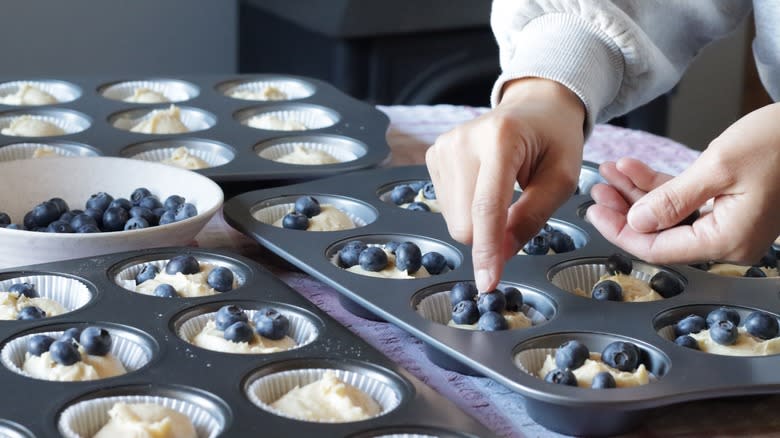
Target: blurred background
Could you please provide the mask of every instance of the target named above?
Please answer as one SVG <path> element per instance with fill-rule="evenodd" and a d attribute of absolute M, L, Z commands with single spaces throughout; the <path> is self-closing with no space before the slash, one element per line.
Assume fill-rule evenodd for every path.
<path fill-rule="evenodd" d="M 498 51 L 489 28 L 490 0 L 143 0 L 106 2 L 94 0 L 4 0 L 0 22 L 0 49 L 2 53 L 2 76 L 16 78 L 67 75 L 110 75 L 122 80 L 143 76 L 210 73 L 290 73 L 322 78 L 361 100 L 384 105 L 403 105 L 443 103 L 486 106 L 491 85 L 498 74 Z M 682 82 L 671 93 L 611 123 L 661 134 L 699 150 L 741 115 L 769 101 L 757 79 L 750 49 L 753 27 L 749 19 L 731 35 L 707 48 L 688 71 Z"/>

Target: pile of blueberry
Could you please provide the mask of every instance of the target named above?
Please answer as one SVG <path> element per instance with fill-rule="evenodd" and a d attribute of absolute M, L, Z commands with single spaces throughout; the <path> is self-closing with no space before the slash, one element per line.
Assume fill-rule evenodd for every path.
<path fill-rule="evenodd" d="M 574 241 L 570 235 L 560 230 L 555 228 L 549 224 L 545 224 L 541 231 L 535 236 L 523 247 L 523 251 L 528 255 L 546 255 L 551 248 L 557 254 L 573 251 L 576 249 Z"/>
<path fill-rule="evenodd" d="M 190 255 L 182 255 L 171 258 L 164 267 L 165 273 L 172 275 L 180 273 L 185 275 L 196 274 L 201 271 L 200 265 L 196 258 Z M 220 266 L 212 269 L 207 277 L 207 283 L 210 287 L 219 292 L 226 292 L 233 289 L 234 275 L 232 271 L 225 267 Z M 137 286 L 148 280 L 153 279 L 161 272 L 156 265 L 150 264 L 146 264 L 137 274 L 135 280 Z M 155 296 L 167 298 L 175 298 L 179 296 L 176 290 L 170 284 L 160 284 L 153 291 Z"/>
<path fill-rule="evenodd" d="M 454 284 L 449 293 L 450 301 L 452 305 L 452 321 L 456 324 L 467 325 L 476 324 L 479 329 L 485 331 L 492 331 L 507 330 L 509 327 L 506 319 L 503 315 L 503 311 L 512 312 L 518 312 L 522 310 L 523 304 L 523 295 L 516 287 L 507 287 L 502 290 L 498 289 L 487 293 L 479 294 L 475 285 L 470 282 L 459 282 Z"/>
<path fill-rule="evenodd" d="M 20 296 L 24 296 L 28 298 L 36 298 L 40 296 L 34 285 L 26 282 L 14 284 L 9 287 L 7 292 L 16 293 Z M 21 309 L 18 313 L 17 320 L 36 320 L 45 318 L 47 316 L 45 311 L 36 306 L 28 306 Z"/>
<path fill-rule="evenodd" d="M 337 260 L 340 267 L 347 269 L 358 264 L 365 271 L 378 272 L 384 270 L 388 265 L 389 261 L 385 249 L 395 256 L 395 268 L 410 275 L 417 272 L 421 267 L 425 267 L 430 275 L 439 275 L 448 269 L 452 269 L 447 260 L 442 254 L 434 251 L 423 254 L 418 246 L 411 242 L 389 242 L 382 247 L 376 246 L 370 246 L 359 240 L 348 242 L 338 253 Z"/>
<path fill-rule="evenodd" d="M 57 339 L 47 335 L 33 335 L 26 342 L 27 351 L 34 356 L 39 356 L 48 351 L 53 361 L 64 366 L 72 365 L 82 360 L 78 347 L 80 345 L 89 355 L 104 356 L 110 352 L 112 344 L 112 338 L 107 330 L 99 327 L 92 326 L 82 329 L 74 327 L 64 331 Z"/>
<path fill-rule="evenodd" d="M 185 198 L 177 195 L 170 196 L 162 202 L 146 188 L 137 188 L 131 195 L 129 200 L 125 198 L 116 198 L 105 192 L 94 193 L 86 202 L 84 210 L 75 209 L 71 210 L 66 202 L 60 198 L 54 198 L 40 203 L 25 214 L 22 225 L 13 222 L 7 213 L 0 213 L 0 227 L 11 229 L 21 229 L 33 231 L 61 233 L 93 233 L 140 229 L 181 221 L 198 215 L 197 209 L 193 204 L 185 202 Z"/>
<path fill-rule="evenodd" d="M 311 196 L 301 196 L 294 202 L 294 210 L 283 217 L 282 224 L 283 228 L 299 230 L 307 230 L 309 226 L 309 219 L 321 213 L 321 207 L 319 201 L 315 198 Z"/>
<path fill-rule="evenodd" d="M 760 268 L 776 269 L 780 270 L 780 266 L 778 263 L 778 258 L 773 248 L 770 248 L 768 252 L 761 258 L 759 262 L 748 268 L 742 277 L 759 278 L 763 278 L 767 277 L 766 273 Z M 691 265 L 693 267 L 704 271 L 708 271 L 712 265 L 717 262 L 705 262 Z"/>
<path fill-rule="evenodd" d="M 679 321 L 674 328 L 676 338 L 674 342 L 681 346 L 698 350 L 699 344 L 690 334 L 709 329 L 710 338 L 719 345 L 732 345 L 736 343 L 739 335 L 738 329 L 741 319 L 739 314 L 736 310 L 725 307 L 721 307 L 712 311 L 707 315 L 706 319 L 699 315 L 691 314 Z M 777 337 L 780 330 L 777 318 L 767 313 L 760 311 L 754 311 L 747 316 L 744 321 L 744 329 L 751 335 L 762 340 L 768 340 Z"/>
<path fill-rule="evenodd" d="M 396 205 L 402 205 L 407 204 L 406 209 L 414 211 L 431 211 L 430 207 L 424 202 L 415 202 L 415 198 L 421 190 L 424 199 L 431 200 L 435 200 L 436 196 L 435 189 L 431 181 L 418 181 L 407 184 L 401 184 L 394 187 L 390 194 L 391 201 Z"/>
<path fill-rule="evenodd" d="M 545 382 L 571 386 L 578 386 L 577 378 L 572 371 L 581 367 L 590 356 L 589 349 L 581 342 L 572 340 L 564 343 L 556 350 L 555 355 L 556 369 L 549 372 L 544 378 Z M 641 350 L 633 343 L 621 341 L 611 343 L 604 348 L 601 354 L 601 360 L 607 365 L 620 371 L 633 372 L 641 363 Z M 616 383 L 613 376 L 608 371 L 602 371 L 595 375 L 590 388 L 599 389 L 616 388 Z"/>
<path fill-rule="evenodd" d="M 651 288 L 664 298 L 670 298 L 679 294 L 683 291 L 684 286 L 678 278 L 664 271 L 660 271 L 651 278 L 649 284 Z M 623 301 L 623 290 L 618 282 L 611 280 L 604 280 L 595 284 L 592 290 L 591 297 L 594 299 L 604 301 Z M 621 254 L 613 254 L 607 258 L 605 265 L 607 272 L 611 275 L 630 275 L 633 269 L 633 263 L 631 259 Z"/>
<path fill-rule="evenodd" d="M 255 312 L 252 318 L 251 325 L 245 311 L 238 306 L 234 305 L 227 305 L 222 307 L 216 312 L 215 323 L 217 329 L 223 331 L 223 335 L 226 340 L 237 343 L 242 342 L 251 342 L 254 338 L 254 333 L 271 340 L 279 340 L 288 335 L 290 324 L 289 319 L 281 313 L 270 307 L 263 308 Z"/>

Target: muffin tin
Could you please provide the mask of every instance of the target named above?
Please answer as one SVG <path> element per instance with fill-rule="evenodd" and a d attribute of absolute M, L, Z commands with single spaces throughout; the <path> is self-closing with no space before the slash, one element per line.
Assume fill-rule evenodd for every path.
<path fill-rule="evenodd" d="M 390 152 L 385 137 L 390 119 L 374 107 L 352 98 L 327 83 L 311 78 L 286 75 L 261 74 L 257 75 L 185 75 L 167 78 L 72 77 L 59 79 L 25 78 L 0 78 L 0 96 L 12 94 L 18 84 L 28 82 L 53 93 L 65 103 L 40 106 L 14 106 L 0 104 L 0 128 L 5 128 L 12 118 L 24 114 L 53 121 L 67 131 L 67 135 L 48 137 L 17 137 L 0 135 L 0 160 L 31 157 L 31 147 L 51 147 L 60 155 L 103 155 L 155 160 L 167 157 L 173 148 L 182 146 L 214 166 L 196 171 L 222 183 L 239 183 L 254 182 L 272 185 L 285 181 L 309 179 L 377 166 L 388 158 Z M 151 111 L 166 109 L 172 103 L 135 103 L 122 101 L 137 86 L 163 93 L 180 108 L 183 122 L 194 130 L 181 134 L 146 134 L 130 132 L 128 128 Z M 292 165 L 273 161 L 279 154 L 289 151 L 295 143 L 314 149 L 332 151 L 340 163 L 323 165 Z M 311 122 L 311 129 L 300 131 L 279 131 L 252 128 L 246 125 L 247 119 L 259 114 L 272 114 L 282 118 L 300 118 Z M 235 89 L 251 89 L 273 84 L 288 93 L 289 99 L 261 101 L 233 98 L 225 95 Z M 6 153 L 6 147 L 29 150 L 25 153 Z"/>
<path fill-rule="evenodd" d="M 448 369 L 486 376 L 525 396 L 527 410 L 534 420 L 552 430 L 574 435 L 600 435 L 621 433 L 641 423 L 652 408 L 698 399 L 780 392 L 780 356 L 741 358 L 712 355 L 680 347 L 658 334 L 671 316 L 686 313 L 691 306 L 730 306 L 763 310 L 776 315 L 780 313 L 780 278 L 757 279 L 717 277 L 684 265 L 653 266 L 634 259 L 634 275 L 641 278 L 663 270 L 681 277 L 686 289 L 679 295 L 661 301 L 633 303 L 596 301 L 563 290 L 562 273 L 579 269 L 599 271 L 609 255 L 620 251 L 605 240 L 582 216 L 582 208 L 593 201 L 587 194 L 574 195 L 553 216 L 553 223 L 581 231 L 585 241 L 576 251 L 546 256 L 514 256 L 508 261 L 500 285 L 518 287 L 532 306 L 546 318 L 529 328 L 495 332 L 465 331 L 423 318 L 415 307 L 430 294 L 447 290 L 456 282 L 474 280 L 470 248 L 451 240 L 441 214 L 405 210 L 380 200 L 382 189 L 394 184 L 429 179 L 424 166 L 363 171 L 309 183 L 249 192 L 231 199 L 223 208 L 227 221 L 300 268 L 335 288 L 347 299 L 350 310 L 363 309 L 363 315 L 377 315 L 425 341 L 431 360 Z M 593 351 L 599 351 L 614 340 L 629 340 L 637 345 L 656 380 L 642 387 L 607 390 L 580 389 L 550 384 L 520 369 L 514 361 L 521 352 L 539 348 L 555 348 L 568 339 L 580 339 Z M 438 276 L 411 280 L 376 279 L 353 274 L 336 266 L 330 259 L 335 249 L 353 239 L 371 241 L 375 238 L 435 242 L 455 252 L 447 256 L 455 268 Z M 256 221 L 251 214 L 261 204 L 281 196 L 293 197 L 300 195 L 324 196 L 336 194 L 372 205 L 377 212 L 376 220 L 359 229 L 315 233 L 277 228 Z M 588 291 L 593 283 L 581 285 Z"/>
<path fill-rule="evenodd" d="M 63 315 L 36 321 L 4 321 L 0 323 L 3 350 L 20 337 L 36 333 L 58 332 L 73 326 L 97 325 L 107 328 L 114 336 L 135 344 L 140 355 L 148 358 L 127 374 L 103 380 L 64 383 L 33 379 L 0 365 L 0 377 L 4 383 L 3 412 L 0 421 L 0 435 L 17 437 L 56 436 L 62 432 L 61 415 L 67 410 L 75 428 L 89 431 L 89 420 L 72 417 L 86 403 L 105 404 L 108 398 L 178 402 L 185 411 L 198 414 L 199 436 L 321 436 L 325 437 L 378 436 L 387 433 L 416 433 L 421 430 L 435 431 L 438 436 L 483 437 L 494 435 L 474 420 L 458 411 L 454 405 L 411 376 L 254 262 L 227 252 L 187 248 L 164 248 L 115 254 L 23 267 L 0 271 L 0 282 L 17 282 L 20 277 L 52 275 L 77 280 L 89 289 L 92 298 L 83 306 Z M 389 412 L 371 419 L 352 423 L 317 423 L 294 420 L 266 411 L 253 403 L 247 391 L 258 379 L 304 369 L 330 369 L 384 386 Z M 215 311 L 224 304 L 237 304 L 248 309 L 266 304 L 306 320 L 317 337 L 298 348 L 280 353 L 249 355 L 221 353 L 199 348 L 180 338 L 178 332 L 182 325 L 193 317 Z M 189 253 L 200 261 L 228 267 L 236 274 L 240 286 L 229 292 L 201 298 L 160 298 L 131 292 L 117 284 L 120 273 L 134 266 Z"/>

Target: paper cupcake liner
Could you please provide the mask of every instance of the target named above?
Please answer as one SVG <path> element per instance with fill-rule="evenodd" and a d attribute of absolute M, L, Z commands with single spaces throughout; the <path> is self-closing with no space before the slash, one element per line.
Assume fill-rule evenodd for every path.
<path fill-rule="evenodd" d="M 70 102 L 78 98 L 81 94 L 79 89 L 74 85 L 64 82 L 59 81 L 33 80 L 28 81 L 13 81 L 0 83 L 0 98 L 4 98 L 10 95 L 16 94 L 20 87 L 24 85 L 29 85 L 37 88 L 55 97 L 58 103 L 65 103 Z M 22 105 L 26 107 L 31 105 Z"/>
<path fill-rule="evenodd" d="M 35 436 L 25 427 L 17 423 L 4 419 L 0 419 L 0 437 L 7 438 L 35 438 Z"/>
<path fill-rule="evenodd" d="M 0 130 L 8 128 L 15 118 L 27 115 L 32 118 L 53 124 L 65 131 L 64 135 L 73 134 L 83 131 L 90 126 L 90 122 L 86 119 L 68 112 L 61 112 L 50 110 L 44 113 L 26 112 L 18 112 L 12 115 L 7 115 L 0 117 Z"/>
<path fill-rule="evenodd" d="M 539 376 L 538 373 L 542 368 L 546 359 L 547 355 L 555 356 L 557 348 L 537 348 L 533 349 L 529 349 L 518 352 L 513 359 L 514 364 L 522 371 L 537 378 L 544 379 L 545 376 Z M 649 378 L 649 383 L 652 383 L 658 379 L 653 373 L 648 370 Z"/>
<path fill-rule="evenodd" d="M 304 108 L 302 109 L 261 111 L 254 114 L 242 122 L 245 125 L 251 127 L 250 122 L 256 118 L 258 119 L 267 116 L 272 116 L 283 121 L 295 121 L 301 123 L 306 126 L 306 130 L 311 130 L 329 127 L 337 123 L 339 119 L 335 115 L 322 110 L 310 108 Z M 255 128 L 258 129 L 266 129 L 264 128 Z"/>
<path fill-rule="evenodd" d="M 269 87 L 273 87 L 279 90 L 287 96 L 286 99 L 276 99 L 273 101 L 293 100 L 306 98 L 314 94 L 314 87 L 300 81 L 280 79 L 272 79 L 270 80 L 261 80 L 241 83 L 227 88 L 223 91 L 224 95 L 230 98 L 242 100 L 257 101 L 268 101 L 268 99 L 251 99 L 232 96 L 231 94 L 237 91 L 262 92 Z"/>
<path fill-rule="evenodd" d="M 572 293 L 578 288 L 590 293 L 595 284 L 600 280 L 600 277 L 607 273 L 605 264 L 582 264 L 565 268 L 558 272 L 551 278 L 551 282 L 556 286 Z M 645 270 L 643 265 L 639 266 L 634 261 L 634 268 L 630 275 L 648 284 L 654 274 L 659 270 L 655 268 Z"/>
<path fill-rule="evenodd" d="M 151 260 L 134 264 L 124 268 L 114 275 L 114 282 L 118 285 L 125 289 L 133 292 L 137 292 L 135 289 L 136 285 L 135 278 L 145 265 L 150 264 L 156 266 L 160 272 L 164 272 L 165 265 L 169 262 L 170 259 L 159 259 L 157 260 Z M 233 265 L 215 260 L 204 260 L 198 259 L 199 265 L 210 265 L 216 267 L 225 267 L 231 270 L 234 275 L 234 285 L 233 289 L 242 286 L 245 282 L 242 270 L 238 269 Z"/>
<path fill-rule="evenodd" d="M 112 338 L 112 342 L 110 354 L 114 355 L 124 366 L 128 373 L 135 371 L 147 364 L 151 359 L 151 355 L 148 348 L 134 340 L 124 336 L 120 330 L 107 328 Z M 27 377 L 34 378 L 22 369 L 27 351 L 26 347 L 26 343 L 29 337 L 37 335 L 46 335 L 57 338 L 65 332 L 63 331 L 52 331 L 48 332 L 43 332 L 33 333 L 16 338 L 7 343 L 0 352 L 0 359 L 5 366 L 10 370 L 16 373 Z"/>
<path fill-rule="evenodd" d="M 147 395 L 133 395 L 105 397 L 83 401 L 70 406 L 62 412 L 58 421 L 58 430 L 67 438 L 85 438 L 94 436 L 110 419 L 108 412 L 115 403 L 140 404 L 156 404 L 174 410 L 187 416 L 193 424 L 196 430 L 198 438 L 210 438 L 218 436 L 225 426 L 225 419 L 216 415 L 208 409 L 191 402 L 175 398 Z"/>
<path fill-rule="evenodd" d="M 180 120 L 185 125 L 189 132 L 202 131 L 210 128 L 215 124 L 215 120 L 211 116 L 204 112 L 186 107 L 180 107 Z M 129 131 L 139 123 L 153 116 L 156 111 L 167 111 L 170 107 L 162 107 L 145 111 L 131 110 L 117 115 L 111 124 L 116 128 Z M 148 135 L 167 135 L 165 134 L 152 134 L 140 133 Z"/>
<path fill-rule="evenodd" d="M 342 145 L 323 142 L 314 142 L 293 141 L 285 143 L 277 144 L 272 146 L 266 147 L 258 151 L 258 156 L 267 160 L 276 161 L 280 159 L 284 156 L 294 152 L 296 148 L 300 148 L 324 152 L 332 156 L 341 163 L 353 161 L 362 156 L 357 154 L 352 150 L 348 150 Z M 365 154 L 365 149 L 362 153 Z"/>
<path fill-rule="evenodd" d="M 145 88 L 164 95 L 170 103 L 180 102 L 192 99 L 197 96 L 198 92 L 195 86 L 184 81 L 170 80 L 142 80 L 123 82 L 111 85 L 101 90 L 101 94 L 108 99 L 124 101 L 124 99 L 133 96 L 137 88 Z"/>
<path fill-rule="evenodd" d="M 393 387 L 372 377 L 353 371 L 341 369 L 330 369 L 318 368 L 316 369 L 299 369 L 279 372 L 261 377 L 250 384 L 247 390 L 248 397 L 254 404 L 264 410 L 283 417 L 290 418 L 300 421 L 306 421 L 285 414 L 270 406 L 274 402 L 296 387 L 301 387 L 320 379 L 326 371 L 333 371 L 340 380 L 359 389 L 375 400 L 382 407 L 379 416 L 384 415 L 396 408 L 400 404 L 401 399 Z"/>
<path fill-rule="evenodd" d="M 673 325 L 668 325 L 661 328 L 657 331 L 658 335 L 665 339 L 673 342 L 676 338 L 675 331 L 675 324 L 671 324 Z"/>
<path fill-rule="evenodd" d="M 449 295 L 449 291 L 442 291 L 427 296 L 420 301 L 417 305 L 416 310 L 423 318 L 445 325 L 451 320 L 452 310 L 452 306 Z M 531 320 L 533 325 L 537 325 L 547 321 L 546 316 L 527 304 L 523 304 L 521 311 Z"/>
<path fill-rule="evenodd" d="M 290 323 L 288 336 L 296 342 L 297 346 L 290 349 L 291 350 L 297 349 L 309 344 L 315 340 L 318 335 L 318 331 L 315 325 L 307 318 L 296 313 L 288 311 L 283 308 L 274 308 L 287 317 Z M 214 320 L 217 312 L 210 312 L 190 318 L 181 325 L 177 332 L 178 336 L 187 342 L 192 343 L 192 339 L 205 327 L 209 320 Z M 250 322 L 257 311 L 256 309 L 244 309 Z"/>
<path fill-rule="evenodd" d="M 226 164 L 229 160 L 222 154 L 216 153 L 210 150 L 206 150 L 184 145 L 180 145 L 187 148 L 189 154 L 198 158 L 208 163 L 209 167 L 214 167 Z M 170 158 L 173 153 L 180 146 L 176 146 L 172 147 L 163 147 L 146 151 L 130 156 L 130 158 L 156 162 L 161 162 Z"/>
<path fill-rule="evenodd" d="M 287 214 L 294 210 L 294 203 L 287 203 L 283 204 L 274 205 L 260 209 L 254 212 L 253 213 L 254 218 L 259 221 L 269 225 L 273 225 L 277 221 L 283 218 Z M 361 217 L 346 209 L 338 208 L 350 218 L 357 228 L 364 227 L 367 225 L 367 221 Z"/>
<path fill-rule="evenodd" d="M 7 291 L 13 284 L 24 283 L 28 283 L 33 284 L 40 297 L 50 299 L 60 303 L 69 312 L 73 311 L 86 305 L 92 299 L 92 294 L 88 287 L 81 281 L 67 277 L 52 275 L 32 275 L 30 276 L 22 276 L 0 281 L 0 291 Z"/>
<path fill-rule="evenodd" d="M 604 178 L 598 173 L 598 168 L 594 168 L 583 166 L 580 173 L 578 183 L 580 194 L 584 195 L 588 195 L 594 185 L 605 182 Z"/>
<path fill-rule="evenodd" d="M 54 153 L 59 157 L 70 157 L 93 156 L 99 155 L 95 150 L 87 147 L 74 144 L 70 144 L 63 146 L 55 144 L 39 143 L 17 143 L 0 147 L 0 161 L 11 161 L 27 159 L 33 159 L 36 151 L 41 150 Z"/>

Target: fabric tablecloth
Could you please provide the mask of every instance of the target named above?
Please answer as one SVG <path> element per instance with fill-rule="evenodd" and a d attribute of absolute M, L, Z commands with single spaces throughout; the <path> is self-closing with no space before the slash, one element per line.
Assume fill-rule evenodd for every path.
<path fill-rule="evenodd" d="M 527 414 L 524 408 L 523 397 L 488 378 L 471 377 L 439 368 L 426 358 L 421 341 L 390 324 L 370 321 L 354 316 L 341 307 L 336 291 L 296 269 L 227 225 L 220 211 L 195 239 L 199 247 L 229 249 L 260 262 L 309 300 L 437 391 L 501 436 L 514 437 L 560 436 L 536 424 Z M 679 436 L 780 436 L 780 396 L 712 400 L 675 405 L 655 410 L 645 424 L 629 436 L 654 437 Z M 431 106 L 400 106 L 378 107 L 392 120 L 387 138 L 392 151 L 391 165 L 423 164 L 426 148 L 442 133 L 461 123 L 483 114 L 488 109 L 445 105 Z M 677 174 L 689 165 L 700 153 L 668 139 L 642 132 L 606 125 L 597 125 L 585 146 L 583 159 L 598 163 L 631 155 L 660 171 Z"/>

